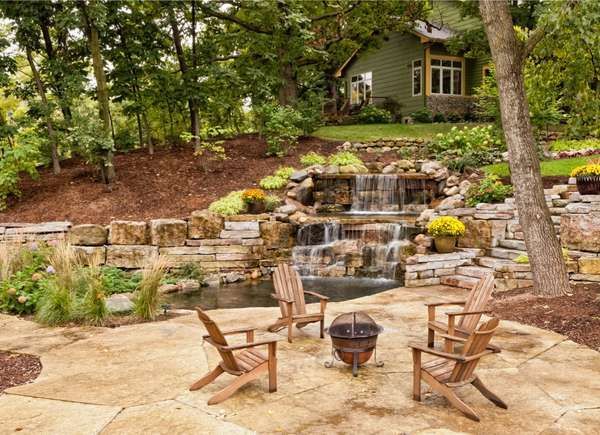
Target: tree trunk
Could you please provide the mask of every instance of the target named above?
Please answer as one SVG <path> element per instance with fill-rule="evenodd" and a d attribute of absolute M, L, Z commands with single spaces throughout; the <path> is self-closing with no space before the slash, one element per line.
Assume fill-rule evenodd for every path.
<path fill-rule="evenodd" d="M 556 236 L 553 223 L 545 200 L 538 156 L 536 151 L 525 90 L 523 72 L 525 53 L 524 44 L 517 40 L 507 2 L 494 0 L 481 0 L 479 4 L 495 67 L 498 85 L 502 123 L 509 154 L 509 162 L 516 203 L 519 214 L 519 221 L 524 233 L 525 242 L 533 275 L 534 291 L 540 295 L 553 297 L 569 293 L 570 289 L 568 275 L 559 240 Z"/>
<path fill-rule="evenodd" d="M 151 155 L 155 154 L 154 153 L 154 147 L 152 139 L 152 132 L 150 126 L 150 125 L 145 112 L 143 112 L 142 117 L 145 129 L 146 129 L 147 144 L 148 148 L 148 153 Z"/>
<path fill-rule="evenodd" d="M 281 85 L 279 89 L 278 100 L 280 105 L 286 106 L 294 104 L 297 100 L 298 88 L 297 80 L 293 65 L 287 61 L 280 64 L 280 75 Z M 280 49 L 280 59 L 284 57 L 284 56 Z"/>
<path fill-rule="evenodd" d="M 41 99 L 44 111 L 44 115 L 51 148 L 51 155 L 53 167 L 53 173 L 58 175 L 61 171 L 60 163 L 58 153 L 58 145 L 56 135 L 54 131 L 50 110 L 42 80 L 34 62 L 31 50 L 28 46 L 26 49 L 26 56 L 32 72 L 38 93 Z"/>
<path fill-rule="evenodd" d="M 174 45 L 184 83 L 185 84 L 189 84 L 189 70 L 182 46 L 181 39 L 181 35 L 172 5 L 168 6 L 169 19 L 172 32 Z M 199 145 L 199 131 L 198 112 L 195 99 L 189 96 L 188 102 L 190 117 L 190 132 L 194 137 L 193 141 L 196 149 Z"/>
<path fill-rule="evenodd" d="M 103 130 L 107 136 L 112 134 L 110 114 L 108 90 L 103 65 L 103 61 L 100 46 L 99 35 L 98 30 L 94 22 L 90 18 L 87 12 L 87 7 L 84 0 L 80 3 L 88 31 L 88 39 L 92 60 L 94 74 L 96 81 L 98 105 L 99 107 L 99 114 L 103 124 Z M 103 175 L 104 181 L 108 184 L 112 183 L 116 177 L 113 161 L 113 150 L 108 150 L 105 156 L 105 160 L 101 168 Z M 93 4 L 97 0 L 90 0 L 90 5 Z"/>

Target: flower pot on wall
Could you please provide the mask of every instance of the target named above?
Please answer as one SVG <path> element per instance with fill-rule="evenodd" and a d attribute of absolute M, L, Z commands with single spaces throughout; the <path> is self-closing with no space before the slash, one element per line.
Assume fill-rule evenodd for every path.
<path fill-rule="evenodd" d="M 576 177 L 576 182 L 577 188 L 580 194 L 591 195 L 600 194 L 600 175 L 583 175 Z"/>
<path fill-rule="evenodd" d="M 449 236 L 439 236 L 434 238 L 435 247 L 438 253 L 450 253 L 454 251 L 457 241 L 457 237 Z"/>
<path fill-rule="evenodd" d="M 248 213 L 253 214 L 257 214 L 264 213 L 266 209 L 264 201 L 255 201 L 257 202 L 252 202 L 248 203 Z"/>

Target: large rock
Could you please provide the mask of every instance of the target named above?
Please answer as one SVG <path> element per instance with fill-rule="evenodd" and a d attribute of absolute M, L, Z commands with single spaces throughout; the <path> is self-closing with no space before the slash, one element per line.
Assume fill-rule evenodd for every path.
<path fill-rule="evenodd" d="M 499 241 L 505 238 L 506 228 L 506 221 L 483 220 L 473 219 L 463 219 L 462 221 L 465 225 L 466 230 L 465 235 L 459 238 L 458 247 L 477 248 L 489 248 L 497 246 Z"/>
<path fill-rule="evenodd" d="M 596 257 L 580 257 L 578 260 L 579 269 L 579 273 L 584 274 L 589 274 L 600 275 L 600 258 Z"/>
<path fill-rule="evenodd" d="M 296 193 L 294 199 L 295 199 L 302 204 L 306 206 L 311 205 L 313 201 L 313 194 L 314 184 L 312 178 L 307 178 L 292 190 Z"/>
<path fill-rule="evenodd" d="M 112 221 L 110 224 L 110 243 L 113 245 L 145 245 L 148 241 L 148 234 L 146 221 Z"/>
<path fill-rule="evenodd" d="M 288 223 L 267 221 L 260 224 L 260 230 L 261 236 L 264 241 L 264 246 L 268 248 L 288 248 L 293 246 L 295 238 L 294 235 L 294 225 Z"/>
<path fill-rule="evenodd" d="M 562 244 L 568 248 L 583 251 L 600 252 L 600 213 L 591 213 L 589 214 L 563 214 L 560 227 L 560 236 Z"/>
<path fill-rule="evenodd" d="M 187 237 L 188 229 L 187 224 L 184 220 L 174 219 L 156 219 L 150 221 L 150 232 L 151 244 L 157 246 L 183 246 Z"/>
<path fill-rule="evenodd" d="M 459 194 L 455 194 L 457 195 L 450 196 L 441 201 L 440 203 L 436 208 L 439 210 L 446 210 L 464 207 L 464 197 Z"/>
<path fill-rule="evenodd" d="M 291 177 L 290 175 L 290 180 L 293 182 L 299 183 L 306 179 L 309 175 L 307 170 L 300 170 L 292 173 Z"/>
<path fill-rule="evenodd" d="M 98 246 L 106 244 L 107 241 L 108 231 L 104 226 L 91 224 L 84 224 L 82 225 L 77 225 L 72 227 L 68 234 L 68 239 L 70 244 L 75 245 Z"/>
<path fill-rule="evenodd" d="M 127 313 L 132 311 L 134 305 L 132 301 L 124 294 L 112 294 L 106 301 L 106 306 L 108 310 L 112 313 Z"/>
<path fill-rule="evenodd" d="M 73 249 L 79 258 L 83 263 L 88 265 L 93 264 L 101 265 L 105 264 L 106 258 L 106 246 L 82 246 L 72 245 Z"/>
<path fill-rule="evenodd" d="M 114 245 L 107 247 L 106 262 L 107 265 L 128 269 L 136 269 L 143 268 L 149 259 L 153 256 L 158 254 L 158 247 L 145 245 L 131 246 Z"/>
<path fill-rule="evenodd" d="M 207 239 L 218 238 L 220 233 L 223 228 L 223 218 L 218 214 L 211 212 L 208 210 L 201 210 L 192 212 L 189 222 L 188 230 L 189 232 L 189 238 L 194 239 Z"/>

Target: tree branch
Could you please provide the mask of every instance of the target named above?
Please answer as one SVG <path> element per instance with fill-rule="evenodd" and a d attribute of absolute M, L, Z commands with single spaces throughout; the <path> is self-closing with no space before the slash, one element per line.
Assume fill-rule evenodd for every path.
<path fill-rule="evenodd" d="M 344 15 L 349 13 L 353 10 L 359 5 L 360 5 L 362 1 L 358 0 L 358 1 L 345 10 L 341 11 L 336 11 L 324 14 L 316 17 L 313 17 L 309 20 L 314 23 L 314 22 L 326 19 L 331 17 L 335 17 L 340 15 Z"/>
<path fill-rule="evenodd" d="M 546 35 L 547 29 L 546 31 L 546 26 L 542 26 L 537 28 L 533 31 L 525 42 L 523 49 L 523 59 L 529 56 L 535 47 Z"/>
<path fill-rule="evenodd" d="M 197 4 L 200 8 L 206 15 L 223 20 L 227 21 L 232 22 L 250 31 L 257 33 L 271 35 L 272 31 L 265 30 L 259 27 L 241 20 L 234 15 L 230 14 L 227 14 L 216 11 L 209 7 L 203 4 Z"/>

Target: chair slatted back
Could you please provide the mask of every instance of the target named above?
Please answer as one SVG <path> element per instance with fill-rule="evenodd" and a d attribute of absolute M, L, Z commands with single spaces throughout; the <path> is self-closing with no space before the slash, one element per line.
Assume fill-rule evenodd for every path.
<path fill-rule="evenodd" d="M 475 355 L 484 351 L 487 347 L 499 323 L 499 319 L 493 318 L 482 325 L 470 335 L 464 346 L 462 353 L 462 356 L 466 357 Z M 480 358 L 465 362 L 457 362 L 449 379 L 449 382 L 461 382 L 472 376 L 476 367 L 479 362 Z"/>
<path fill-rule="evenodd" d="M 228 343 L 219 328 L 201 308 L 196 307 L 199 319 L 202 321 L 212 341 L 219 346 L 228 346 Z M 240 370 L 232 351 L 223 351 L 220 347 L 216 347 L 223 361 L 225 368 L 235 372 Z"/>
<path fill-rule="evenodd" d="M 306 314 L 306 307 L 303 289 L 303 285 L 299 275 L 296 270 L 291 267 L 287 264 L 281 262 L 277 267 L 273 274 L 273 278 L 275 293 L 280 297 L 294 301 L 292 308 L 293 308 L 293 314 Z M 283 302 L 279 302 L 280 309 L 283 317 L 287 317 L 287 305 Z"/>
<path fill-rule="evenodd" d="M 464 311 L 479 311 L 484 310 L 489 300 L 494 289 L 494 275 L 491 273 L 485 275 L 485 277 L 481 278 L 473 290 L 470 292 L 468 297 L 464 306 Z M 462 329 L 469 331 L 471 331 L 475 329 L 482 315 L 465 315 L 460 319 L 457 326 Z"/>

